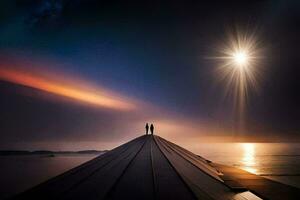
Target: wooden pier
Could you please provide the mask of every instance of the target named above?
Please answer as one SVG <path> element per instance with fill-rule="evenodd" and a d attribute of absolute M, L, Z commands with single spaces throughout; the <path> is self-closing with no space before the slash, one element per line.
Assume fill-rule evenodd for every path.
<path fill-rule="evenodd" d="M 62 174 L 14 197 L 13 199 L 44 199 L 42 200 L 73 199 L 95 200 L 104 199 L 137 199 L 141 200 L 168 199 L 175 199 L 232 200 L 250 200 L 269 199 L 273 200 L 292 199 L 300 199 L 300 189 L 270 180 L 233 167 L 221 165 L 207 160 L 181 147 L 158 136 L 148 135 L 144 135 L 120 146 L 98 157 Z"/>

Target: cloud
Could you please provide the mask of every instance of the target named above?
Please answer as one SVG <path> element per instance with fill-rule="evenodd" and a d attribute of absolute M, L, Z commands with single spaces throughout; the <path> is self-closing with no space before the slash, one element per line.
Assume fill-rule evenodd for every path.
<path fill-rule="evenodd" d="M 75 85 L 70 82 L 65 81 L 52 77 L 48 76 L 45 72 L 34 73 L 18 69 L 14 69 L 10 66 L 0 67 L 0 80 L 6 81 L 12 83 L 36 89 L 51 93 L 56 95 L 72 99 L 73 100 L 105 108 L 121 110 L 130 110 L 136 108 L 133 102 L 131 102 L 119 96 L 113 95 L 107 90 L 98 87 L 92 89 L 88 88 L 83 90 L 83 86 Z"/>

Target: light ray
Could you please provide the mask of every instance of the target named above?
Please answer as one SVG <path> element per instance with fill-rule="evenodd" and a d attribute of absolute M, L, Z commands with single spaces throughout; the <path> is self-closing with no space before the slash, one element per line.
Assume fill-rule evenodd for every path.
<path fill-rule="evenodd" d="M 237 108 L 238 116 L 237 116 L 240 122 L 240 126 L 244 126 L 243 125 L 245 106 L 247 102 L 247 98 L 250 90 L 258 91 L 259 80 L 258 78 L 261 71 L 262 47 L 261 49 L 260 44 L 254 34 L 243 34 L 239 33 L 229 36 L 228 42 L 224 44 L 220 51 L 220 55 L 212 58 L 220 62 L 216 71 L 218 76 L 218 80 L 225 83 L 225 96 L 232 96 L 233 98 L 234 107 Z"/>
<path fill-rule="evenodd" d="M 100 88 L 88 90 L 79 85 L 75 85 L 72 83 L 67 83 L 61 80 L 57 80 L 53 78 L 47 78 L 44 76 L 37 74 L 33 74 L 26 72 L 10 68 L 0 68 L 0 80 L 37 89 L 60 96 L 69 98 L 70 99 L 89 104 L 106 108 L 121 110 L 130 110 L 136 107 L 135 106 L 134 103 L 129 101 L 126 99 L 119 96 L 113 95 L 109 95 L 108 92 Z"/>

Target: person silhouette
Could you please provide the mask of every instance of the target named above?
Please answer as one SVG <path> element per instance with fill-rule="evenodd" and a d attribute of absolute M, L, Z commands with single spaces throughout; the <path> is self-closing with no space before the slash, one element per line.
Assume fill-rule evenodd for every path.
<path fill-rule="evenodd" d="M 152 134 L 153 136 L 154 131 L 154 127 L 152 123 L 150 126 L 151 135 Z"/>
<path fill-rule="evenodd" d="M 146 135 L 148 135 L 149 127 L 148 123 L 147 122 L 145 127 L 146 131 Z"/>

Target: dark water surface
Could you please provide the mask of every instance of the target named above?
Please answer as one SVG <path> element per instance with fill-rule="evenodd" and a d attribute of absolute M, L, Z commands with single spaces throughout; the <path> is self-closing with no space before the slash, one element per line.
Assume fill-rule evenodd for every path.
<path fill-rule="evenodd" d="M 213 143 L 205 144 L 201 143 L 189 148 L 188 149 L 195 153 L 215 162 L 233 166 L 241 168 L 253 173 L 264 176 L 271 179 L 295 186 L 300 188 L 300 143 Z M 0 164 L 1 168 L 0 173 L 0 199 L 4 199 L 17 193 L 25 190 L 63 172 L 96 157 L 98 155 L 92 154 L 85 155 L 80 154 L 76 155 L 58 155 L 53 157 L 37 155 L 15 156 L 0 156 Z"/>
<path fill-rule="evenodd" d="M 68 170 L 89 160 L 97 156 L 93 154 L 87 155 L 59 155 L 52 157 L 41 155 L 9 156 L 0 156 L 0 164 L 1 168 L 0 173 L 0 199 L 4 199 L 25 190 L 46 180 Z"/>

